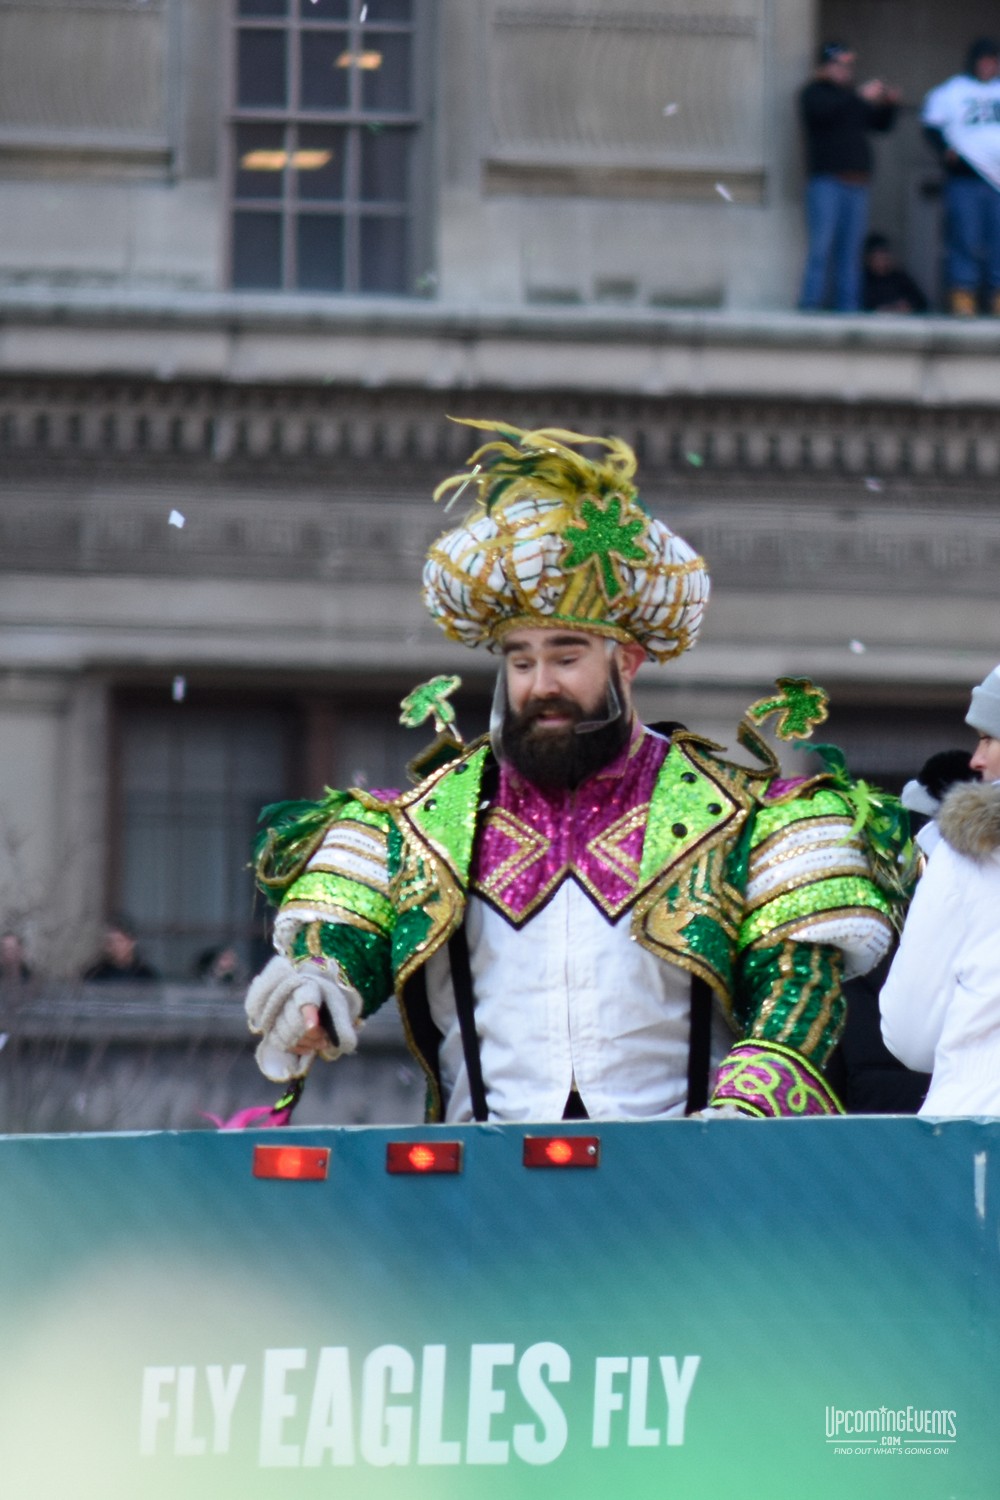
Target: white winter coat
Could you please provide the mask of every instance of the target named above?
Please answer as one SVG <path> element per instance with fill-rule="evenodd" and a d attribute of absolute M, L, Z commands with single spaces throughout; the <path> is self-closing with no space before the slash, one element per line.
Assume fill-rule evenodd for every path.
<path fill-rule="evenodd" d="M 932 1073 L 932 1082 L 920 1115 L 1000 1115 L 1000 781 L 996 784 L 964 783 L 954 788 L 945 799 L 939 819 L 942 838 L 932 854 L 909 911 L 901 942 L 880 998 L 883 1037 L 890 1050 L 909 1068 Z"/>

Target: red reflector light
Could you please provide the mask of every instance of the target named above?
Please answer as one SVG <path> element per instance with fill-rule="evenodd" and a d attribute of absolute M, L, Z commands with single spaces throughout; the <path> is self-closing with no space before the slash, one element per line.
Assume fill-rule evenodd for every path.
<path fill-rule="evenodd" d="M 599 1152 L 600 1142 L 598 1137 L 573 1135 L 575 1136 L 528 1136 L 524 1138 L 523 1163 L 526 1167 L 596 1167 L 599 1163 Z"/>
<path fill-rule="evenodd" d="M 389 1173 L 402 1174 L 457 1173 L 462 1170 L 462 1142 L 401 1141 L 389 1143 L 387 1147 L 386 1168 Z"/>
<path fill-rule="evenodd" d="M 328 1172 L 330 1149 L 289 1145 L 255 1145 L 253 1156 L 253 1176 L 259 1178 L 289 1180 L 325 1180 Z"/>

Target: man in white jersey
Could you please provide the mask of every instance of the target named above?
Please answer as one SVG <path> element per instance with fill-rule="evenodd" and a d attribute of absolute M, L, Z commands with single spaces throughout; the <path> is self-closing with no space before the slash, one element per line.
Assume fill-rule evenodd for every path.
<path fill-rule="evenodd" d="M 778 691 L 751 708 L 742 739 L 762 763 L 756 770 L 724 761 L 713 745 L 675 725 L 644 726 L 633 713 L 631 684 L 642 662 L 673 659 L 695 643 L 709 587 L 703 559 L 641 505 L 634 485 L 635 455 L 621 440 L 474 423 L 494 435 L 438 493 L 466 491 L 477 500 L 471 516 L 432 545 L 424 572 L 424 601 L 450 639 L 491 648 L 500 660 L 490 736 L 467 747 L 459 744 L 408 792 L 330 792 L 324 802 L 267 809 L 259 879 L 279 904 L 273 960 L 249 989 L 247 1008 L 262 1070 L 275 1080 L 300 1076 L 314 1059 L 354 1051 L 358 1025 L 395 991 L 412 1048 L 426 1072 L 430 1118 L 475 1120 L 655 1119 L 727 1104 L 755 1116 L 834 1114 L 841 1109 L 822 1072 L 844 1022 L 841 979 L 872 966 L 889 945 L 888 903 L 874 882 L 854 812 L 827 774 L 786 782 L 754 726 L 776 712 L 786 737 L 804 735 L 825 716 L 824 696 L 804 680 L 782 679 Z M 443 693 L 457 679 L 438 679 L 412 694 L 448 723 Z M 600 460 L 583 456 L 580 445 L 604 449 Z"/>
<path fill-rule="evenodd" d="M 922 113 L 925 135 L 939 155 L 945 172 L 944 191 L 946 217 L 948 294 L 950 311 L 957 316 L 974 316 L 980 308 L 979 293 L 983 289 L 990 313 L 1000 315 L 1000 60 L 1000 44 L 983 37 L 971 46 L 965 69 L 927 94 Z"/>

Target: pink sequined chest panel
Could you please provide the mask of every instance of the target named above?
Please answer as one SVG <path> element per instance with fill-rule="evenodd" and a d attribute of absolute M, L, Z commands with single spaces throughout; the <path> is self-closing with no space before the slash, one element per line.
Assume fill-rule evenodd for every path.
<path fill-rule="evenodd" d="M 548 901 L 565 879 L 574 878 L 608 920 L 614 923 L 633 901 L 638 889 L 643 842 L 652 791 L 669 744 L 658 736 L 642 730 L 615 761 L 574 791 L 542 791 L 503 766 L 498 791 L 480 827 L 472 871 L 472 889 L 516 926 L 523 924 Z"/>

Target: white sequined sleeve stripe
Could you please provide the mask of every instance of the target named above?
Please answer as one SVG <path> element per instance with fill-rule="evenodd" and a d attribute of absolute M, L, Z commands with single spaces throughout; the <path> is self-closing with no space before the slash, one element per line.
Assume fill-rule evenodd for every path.
<path fill-rule="evenodd" d="M 309 860 L 307 868 L 310 872 L 332 873 L 361 882 L 378 890 L 388 891 L 387 860 L 387 841 L 384 833 L 367 825 L 340 821 L 331 828 L 319 848 Z"/>
<path fill-rule="evenodd" d="M 772 930 L 762 942 L 793 941 L 799 943 L 825 945 L 839 949 L 844 957 L 843 977 L 845 981 L 867 972 L 883 958 L 891 946 L 893 931 L 889 918 L 878 911 L 861 909 L 822 911 L 788 922 Z"/>
<path fill-rule="evenodd" d="M 317 922 L 333 925 L 357 926 L 356 922 L 333 912 L 327 907 L 314 907 L 295 905 L 293 908 L 281 911 L 276 918 L 273 931 L 273 945 L 276 951 L 291 959 L 294 941 L 298 933 L 303 929 Z M 333 968 L 333 960 L 327 959 L 328 964 Z"/>
<path fill-rule="evenodd" d="M 795 821 L 771 837 L 751 854 L 745 906 L 749 912 L 784 892 L 836 875 L 868 875 L 868 864 L 859 842 L 850 836 L 851 824 L 846 818 L 819 818 L 806 821 Z"/>

